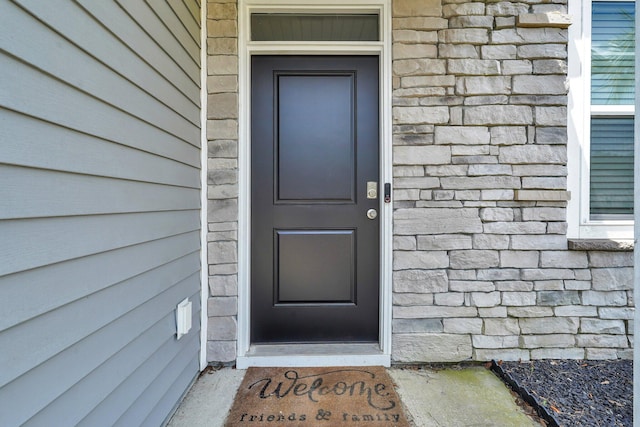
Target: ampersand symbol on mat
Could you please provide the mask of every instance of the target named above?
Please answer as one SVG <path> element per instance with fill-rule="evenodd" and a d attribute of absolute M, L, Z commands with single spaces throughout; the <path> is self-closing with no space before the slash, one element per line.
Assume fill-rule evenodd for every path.
<path fill-rule="evenodd" d="M 329 421 L 330 419 L 331 413 L 330 411 L 326 411 L 322 409 L 320 409 L 317 414 L 315 418 L 320 421 Z"/>

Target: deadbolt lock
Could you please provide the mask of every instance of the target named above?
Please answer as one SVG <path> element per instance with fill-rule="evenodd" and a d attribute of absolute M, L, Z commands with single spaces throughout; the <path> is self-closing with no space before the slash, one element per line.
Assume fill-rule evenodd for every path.
<path fill-rule="evenodd" d="M 376 199 L 377 197 L 377 182 L 373 181 L 369 181 L 368 183 L 367 181 L 367 199 Z"/>

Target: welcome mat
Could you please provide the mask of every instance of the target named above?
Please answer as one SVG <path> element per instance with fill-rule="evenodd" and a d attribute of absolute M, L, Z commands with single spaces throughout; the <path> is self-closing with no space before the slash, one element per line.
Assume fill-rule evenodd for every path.
<path fill-rule="evenodd" d="M 334 367 L 330 368 L 249 368 L 238 391 L 232 408 L 226 420 L 226 427 L 290 426 L 303 427 L 307 426 L 346 427 L 368 426 L 375 427 L 409 427 L 392 380 L 383 367 Z"/>

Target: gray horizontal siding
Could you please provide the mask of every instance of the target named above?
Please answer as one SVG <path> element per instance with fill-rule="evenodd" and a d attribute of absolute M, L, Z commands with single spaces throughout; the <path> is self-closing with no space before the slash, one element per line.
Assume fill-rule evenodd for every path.
<path fill-rule="evenodd" d="M 176 0 L 168 2 L 96 2 L 92 0 L 16 0 L 0 2 L 0 129 L 0 351 L 0 425 L 105 425 L 159 425 L 164 421 L 199 370 L 200 264 L 200 72 L 199 3 L 195 0 Z M 175 337 L 175 306 L 186 297 L 193 301 L 192 331 L 178 341 Z"/>

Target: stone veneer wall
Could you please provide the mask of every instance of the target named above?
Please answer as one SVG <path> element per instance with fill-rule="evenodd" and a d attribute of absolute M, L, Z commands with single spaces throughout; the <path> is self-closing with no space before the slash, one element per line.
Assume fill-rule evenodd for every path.
<path fill-rule="evenodd" d="M 601 251 L 569 250 L 566 235 L 566 192 L 567 41 L 566 16 L 548 12 L 566 13 L 566 2 L 465 2 L 457 0 L 393 0 L 394 239 L 393 361 L 402 362 L 548 358 L 631 358 L 633 255 L 630 251 Z M 208 2 L 208 42 L 209 236 L 208 240 L 210 281 L 208 361 L 229 363 L 236 358 L 237 320 L 237 177 L 238 108 L 237 13 L 236 1 Z"/>
<path fill-rule="evenodd" d="M 569 251 L 566 235 L 567 164 L 567 28 L 566 1 L 466 2 L 455 0 L 395 0 L 393 9 L 394 71 L 394 259 L 393 360 L 398 362 L 549 358 L 608 358 L 629 357 L 632 310 L 632 252 Z"/>

